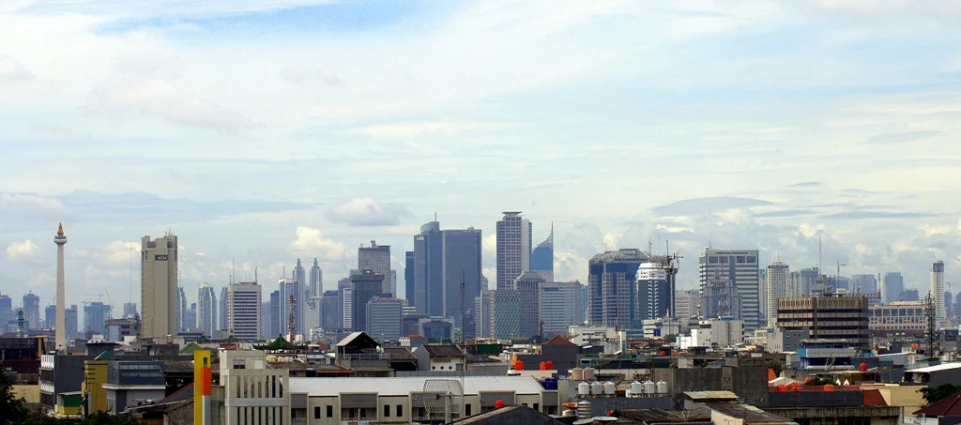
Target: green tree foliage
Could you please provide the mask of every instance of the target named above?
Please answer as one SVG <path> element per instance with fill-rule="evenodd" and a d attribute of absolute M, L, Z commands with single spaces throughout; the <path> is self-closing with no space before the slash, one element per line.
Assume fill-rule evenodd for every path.
<path fill-rule="evenodd" d="M 27 416 L 28 412 L 22 399 L 17 399 L 13 393 L 13 383 L 9 378 L 4 368 L 0 364 L 0 425 L 15 424 L 21 424 Z"/>
<path fill-rule="evenodd" d="M 961 392 L 961 386 L 957 386 L 952 384 L 943 384 L 933 388 L 928 387 L 920 390 L 925 400 L 929 405 L 935 403 L 948 397 Z"/>

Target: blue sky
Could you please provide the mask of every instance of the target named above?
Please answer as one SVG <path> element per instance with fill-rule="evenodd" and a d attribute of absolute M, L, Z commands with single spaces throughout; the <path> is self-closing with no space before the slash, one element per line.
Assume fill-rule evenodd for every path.
<path fill-rule="evenodd" d="M 765 262 L 776 252 L 795 269 L 817 263 L 817 234 L 823 235 L 825 263 L 843 262 L 843 274 L 902 271 L 909 286 L 926 288 L 929 263 L 944 259 L 949 282 L 961 276 L 961 139 L 961 5 L 938 1 L 704 1 L 662 5 L 632 2 L 471 2 L 155 1 L 139 5 L 104 0 L 43 2 L 14 0 L 0 6 L 0 290 L 18 301 L 25 291 L 53 296 L 55 224 L 62 219 L 68 235 L 68 301 L 76 304 L 103 290 L 127 295 L 130 251 L 138 249 L 140 236 L 174 230 L 183 244 L 183 284 L 191 300 L 201 280 L 217 286 L 227 283 L 231 261 L 250 276 L 256 266 L 268 290 L 297 257 L 321 259 L 328 288 L 356 263 L 356 247 L 373 239 L 392 246 L 398 271 L 416 230 L 437 212 L 443 227 L 477 227 L 485 231 L 485 275 L 493 276 L 493 228 L 501 210 L 522 210 L 532 220 L 536 239 L 543 239 L 555 222 L 558 278 L 586 280 L 586 259 L 603 250 L 667 240 L 683 255 L 681 286 L 692 286 L 697 252 L 706 246 L 760 249 Z"/>

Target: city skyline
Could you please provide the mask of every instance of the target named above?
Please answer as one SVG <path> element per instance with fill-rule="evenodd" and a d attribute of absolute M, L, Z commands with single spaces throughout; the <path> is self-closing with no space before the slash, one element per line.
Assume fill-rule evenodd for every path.
<path fill-rule="evenodd" d="M 319 258 L 330 283 L 346 275 L 356 262 L 356 245 L 373 239 L 393 247 L 391 269 L 403 269 L 403 252 L 413 250 L 410 235 L 436 211 L 446 226 L 484 230 L 483 276 L 495 282 L 493 244 L 497 211 L 520 209 L 534 225 L 533 241 L 543 241 L 554 222 L 555 280 L 585 280 L 589 258 L 610 249 L 669 245 L 683 256 L 677 287 L 690 289 L 697 282 L 694 255 L 708 246 L 758 248 L 763 265 L 777 252 L 796 271 L 819 263 L 815 238 L 822 229 L 824 267 L 840 261 L 843 275 L 902 272 L 907 288 L 924 288 L 931 262 L 944 260 L 946 282 L 958 281 L 961 268 L 961 202 L 951 195 L 961 187 L 959 121 L 953 119 L 959 58 L 956 8 L 935 2 L 920 8 L 898 2 L 882 5 L 761 2 L 738 5 L 577 4 L 564 9 L 534 4 L 514 8 L 495 4 L 394 5 L 220 2 L 131 5 L 122 14 L 99 0 L 49 4 L 29 1 L 0 6 L 0 39 L 19 41 L 0 45 L 0 124 L 4 129 L 0 162 L 0 268 L 0 291 L 17 300 L 30 289 L 43 298 L 54 296 L 55 254 L 49 243 L 50 224 L 62 220 L 70 231 L 66 276 L 68 300 L 74 304 L 106 289 L 116 304 L 140 301 L 135 277 L 138 236 L 170 228 L 182 236 L 181 283 L 191 295 L 203 280 L 214 286 L 251 278 L 258 267 L 265 283 L 277 279 L 294 258 Z M 392 73 L 372 68 L 355 51 L 393 60 Z M 476 36 L 489 26 L 499 28 L 495 38 Z M 310 175 L 279 171 L 317 167 Z"/>

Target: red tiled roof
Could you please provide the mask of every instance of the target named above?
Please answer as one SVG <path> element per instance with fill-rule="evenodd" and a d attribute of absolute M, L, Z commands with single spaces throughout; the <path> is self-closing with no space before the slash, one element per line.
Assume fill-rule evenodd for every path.
<path fill-rule="evenodd" d="M 569 340 L 560 335 L 558 335 L 543 343 L 543 345 L 574 345 Z"/>
<path fill-rule="evenodd" d="M 867 406 L 886 406 L 887 404 L 883 397 L 878 389 L 863 390 L 863 404 Z"/>
<path fill-rule="evenodd" d="M 942 400 L 918 410 L 915 415 L 921 414 L 930 417 L 953 416 L 961 416 L 961 393 L 946 398 Z"/>

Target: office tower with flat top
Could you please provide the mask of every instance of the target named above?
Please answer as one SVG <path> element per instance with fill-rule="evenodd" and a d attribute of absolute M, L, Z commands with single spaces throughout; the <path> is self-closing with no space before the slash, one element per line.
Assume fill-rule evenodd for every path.
<path fill-rule="evenodd" d="M 168 234 L 163 237 L 152 240 L 149 235 L 142 238 L 141 264 L 141 303 L 142 309 L 141 338 L 163 338 L 176 336 L 178 332 L 177 326 L 178 272 L 178 240 L 176 235 Z"/>

